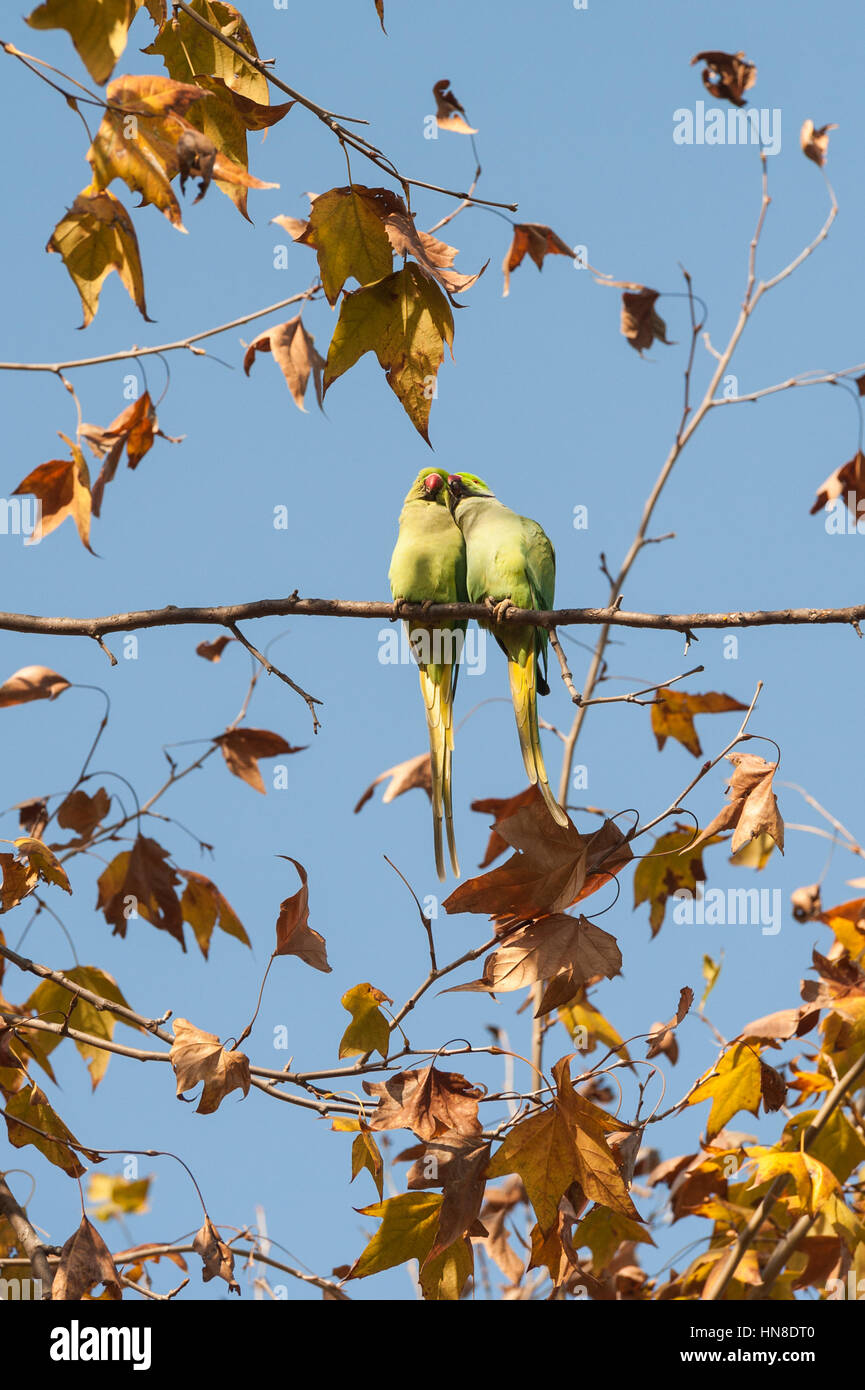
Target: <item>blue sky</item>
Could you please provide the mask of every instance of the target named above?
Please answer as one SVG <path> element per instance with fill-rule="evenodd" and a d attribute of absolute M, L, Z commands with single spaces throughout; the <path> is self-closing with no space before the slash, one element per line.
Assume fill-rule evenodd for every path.
<path fill-rule="evenodd" d="M 136 471 L 117 474 L 87 554 L 69 522 L 38 547 L 3 538 L 4 608 L 78 615 L 289 594 L 382 599 L 402 495 L 424 463 L 482 473 L 508 505 L 541 521 L 557 548 L 559 604 L 602 604 L 607 596 L 597 557 L 622 558 L 679 420 L 688 329 L 686 299 L 659 301 L 672 340 L 639 358 L 618 333 L 619 297 L 562 257 L 519 267 L 503 300 L 500 268 L 511 230 L 497 215 L 472 209 L 446 228 L 465 273 L 491 263 L 457 315 L 455 360 L 441 369 L 428 452 L 369 356 L 331 389 L 325 417 L 297 412 L 274 364 L 262 357 L 246 380 L 240 344 L 282 316 L 213 339 L 208 350 L 232 366 L 175 352 L 159 423 L 183 444 L 158 443 Z M 781 112 L 781 153 L 768 161 L 771 199 L 757 273 L 772 275 L 812 239 L 828 212 L 823 178 L 798 150 L 801 121 L 836 122 L 828 168 L 842 209 L 827 243 L 759 306 L 732 367 L 742 393 L 811 369 L 840 369 L 863 359 L 857 300 L 863 214 L 858 9 L 836 2 L 819 25 L 803 3 L 772 5 L 601 4 L 440 3 L 434 11 L 389 0 L 386 39 L 369 4 L 346 0 L 279 10 L 261 0 L 243 7 L 260 49 L 284 79 L 332 110 L 370 119 L 370 135 L 410 177 L 462 189 L 474 166 L 464 137 L 423 138 L 433 82 L 446 75 L 479 131 L 483 196 L 519 204 L 519 218 L 549 224 L 603 272 L 681 295 L 683 263 L 708 307 L 712 342 L 723 346 L 737 316 L 761 188 L 755 147 L 676 145 L 673 112 L 707 97 L 690 57 L 702 48 L 743 49 L 759 69 L 753 104 Z M 248 927 L 253 953 L 220 934 L 207 963 L 141 923 L 120 941 L 93 910 L 99 863 L 72 861 L 73 898 L 52 897 L 83 961 L 111 970 L 135 1007 L 155 1016 L 168 1009 L 221 1036 L 237 1035 L 253 1010 L 280 902 L 297 887 L 286 853 L 308 868 L 312 925 L 326 936 L 333 975 L 315 974 L 293 959 L 276 961 L 248 1052 L 259 1065 L 283 1066 L 272 1032 L 286 1024 L 296 1067 L 335 1064 L 345 989 L 367 979 L 400 1003 L 425 974 L 426 947 L 408 893 L 381 856 L 388 854 L 420 894 L 436 893 L 427 802 L 420 793 L 352 815 L 360 791 L 383 769 L 425 748 L 415 671 L 377 661 L 379 623 L 296 618 L 247 627 L 258 647 L 282 633 L 273 658 L 325 703 L 315 739 L 305 705 L 276 681 L 260 681 L 249 720 L 310 748 L 289 760 L 289 789 L 258 796 L 213 760 L 178 786 L 163 808 L 217 850 L 211 863 L 178 826 L 157 826 L 178 865 L 210 874 Z M 305 193 L 346 183 L 342 151 L 300 107 L 251 150 L 251 171 L 281 188 L 250 194 L 251 227 L 216 188 L 183 215 L 190 235 L 180 236 L 153 207 L 135 213 L 153 325 L 144 323 L 114 276 L 92 327 L 79 333 L 80 305 L 59 257 L 43 254 L 52 228 L 88 178 L 84 129 L 60 98 L 10 58 L 4 68 L 7 122 L 23 134 L 6 145 L 3 359 L 51 361 L 176 340 L 304 290 L 315 268 L 308 250 L 289 247 L 288 270 L 274 269 L 274 249 L 287 239 L 270 217 L 306 213 Z M 862 537 L 830 535 L 809 511 L 817 486 L 856 451 L 857 415 L 841 391 L 818 387 L 711 413 L 677 466 L 651 528 L 677 537 L 642 554 L 626 586 L 624 607 L 653 611 L 842 605 L 862 598 Z M 304 1113 L 255 1093 L 205 1118 L 175 1101 L 169 1068 L 114 1061 L 94 1097 L 77 1053 L 59 1059 L 57 1109 L 88 1146 L 173 1149 L 196 1171 L 214 1221 L 242 1227 L 262 1204 L 273 1237 L 320 1274 L 354 1259 L 373 1224 L 351 1211 L 375 1198 L 365 1173 L 349 1188 L 349 1139 Z M 687 689 L 724 691 L 746 702 L 765 683 L 751 728 L 781 744 L 781 779 L 799 782 L 860 836 L 862 645 L 848 629 L 742 631 L 736 660 L 724 659 L 722 634 L 707 632 L 685 657 L 677 634 L 618 632 L 609 653 L 612 694 L 705 664 Z M 728 1037 L 755 1016 L 794 1004 L 813 944 L 829 945 L 828 929 L 795 924 L 785 908 L 791 891 L 824 871 L 828 842 L 790 830 L 786 858 L 774 854 L 759 883 L 784 895 L 783 930 L 674 926 L 650 942 L 647 908 L 632 912 L 631 872 L 603 925 L 620 939 L 624 976 L 595 990 L 594 1002 L 629 1036 L 670 1015 L 682 984 L 700 988 L 703 953 L 726 960 L 708 1012 Z M 238 711 L 250 670 L 248 655 L 231 646 L 217 667 L 194 655 L 202 629 L 140 633 L 138 658 L 111 667 L 94 643 L 0 634 L 1 676 L 34 662 L 110 692 L 113 713 L 95 765 L 128 777 L 143 801 L 165 776 L 161 746 L 217 735 Z M 695 759 L 675 743 L 657 753 L 646 709 L 615 705 L 590 712 L 579 751 L 593 805 L 657 815 L 695 774 Z M 98 694 L 72 689 L 58 701 L 3 711 L 3 807 L 71 785 L 103 710 Z M 457 837 L 465 870 L 481 859 L 488 826 L 468 802 L 517 792 L 524 784 L 511 713 L 504 702 L 485 705 L 461 733 L 456 752 Z M 75 428 L 74 403 L 51 375 L 3 372 L 4 496 Z M 509 998 L 430 994 L 411 1018 L 411 1042 L 433 1048 L 452 1036 L 487 1043 L 486 1023 L 503 1023 L 517 1052 L 528 1050 L 530 1023 Z M 201 1224 L 193 1190 L 176 1163 L 141 1160 L 156 1175 L 151 1214 L 132 1220 L 134 1241 L 179 1236 Z M 26 1149 L 14 1161 L 35 1174 L 32 1216 L 60 1243 L 78 1222 L 75 1187 Z M 74 373 L 86 420 L 105 425 L 122 409 L 127 361 Z M 692 1017 L 680 1032 L 680 1064 L 666 1071 L 668 1105 L 715 1057 L 711 1032 Z M 7 16 L 3 37 L 85 79 L 66 34 L 34 32 Z M 484 940 L 482 920 L 439 918 L 439 958 L 449 959 Z M 459 713 L 508 691 L 496 652 L 486 673 L 463 680 Z M 691 1150 L 704 1106 L 651 1135 L 665 1157 Z M 45 916 L 26 937 L 32 956 L 64 967 L 70 947 Z M 160 72 L 158 60 L 140 56 L 153 27 L 142 13 L 117 72 Z M 823 901 L 844 901 L 858 861 L 836 851 Z M 715 715 L 698 722 L 707 757 L 734 735 L 737 715 Z M 403 1269 L 351 1290 L 358 1297 L 413 1297 Z M 753 886 L 716 848 L 705 856 L 711 886 Z M 704 824 L 724 799 L 719 768 L 688 802 Z M 697 1231 L 679 1225 L 645 1263 L 652 1273 Z M 323 301 L 303 317 L 324 352 L 335 318 Z M 423 226 L 450 211 L 448 200 L 422 192 L 415 202 Z M 542 714 L 565 727 L 570 703 L 557 679 Z M 464 1067 L 471 1080 L 501 1085 L 498 1068 L 482 1058 Z M 781 788 L 785 818 L 815 823 L 804 801 Z M 694 375 L 698 399 L 713 364 L 700 347 Z M 354 156 L 353 179 L 378 185 L 380 172 Z M 165 371 L 150 358 L 146 381 L 158 396 Z M 573 530 L 573 509 L 588 507 L 589 530 Z M 20 911 L 3 923 L 9 943 L 18 941 Z M 273 529 L 274 507 L 289 507 L 288 530 Z M 568 648 L 579 684 L 588 654 Z M 570 1050 L 559 1027 L 548 1060 Z M 7 996 L 27 993 L 7 970 Z M 740 1116 L 750 1133 L 778 1130 Z"/>

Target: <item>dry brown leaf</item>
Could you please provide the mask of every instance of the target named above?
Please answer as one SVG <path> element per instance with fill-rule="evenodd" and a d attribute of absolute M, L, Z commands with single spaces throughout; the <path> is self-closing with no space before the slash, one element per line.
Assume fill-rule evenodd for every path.
<path fill-rule="evenodd" d="M 733 829 L 731 847 L 733 854 L 760 833 L 769 835 L 783 854 L 784 842 L 784 828 L 772 786 L 772 780 L 778 763 L 770 763 L 755 755 L 731 753 L 725 756 L 733 765 L 735 770 L 728 784 L 730 802 L 696 838 L 690 848 L 694 849 L 714 834 Z"/>
<path fill-rule="evenodd" d="M 201 1114 L 215 1113 L 224 1098 L 235 1089 L 241 1089 L 245 1098 L 250 1088 L 249 1061 L 247 1055 L 235 1050 L 225 1051 L 217 1036 L 199 1029 L 185 1019 L 179 1018 L 173 1021 L 174 1041 L 170 1050 L 170 1060 L 177 1080 L 177 1099 L 185 1099 L 185 1093 L 203 1081 L 203 1089 L 195 1112 Z"/>
<path fill-rule="evenodd" d="M 383 219 L 388 238 L 396 254 L 404 256 L 411 255 L 417 262 L 424 274 L 439 283 L 454 304 L 453 294 L 465 291 L 475 284 L 485 270 L 488 262 L 474 275 L 466 275 L 452 269 L 452 263 L 458 253 L 457 249 L 438 239 L 431 234 L 416 228 L 413 215 L 402 204 L 399 209 L 388 213 Z"/>
<path fill-rule="evenodd" d="M 573 997 L 577 990 L 602 978 L 612 978 L 621 971 L 622 957 L 615 938 L 583 916 L 574 917 L 561 913 L 544 917 L 509 934 L 502 945 L 486 959 L 481 979 L 454 988 L 453 992 L 468 991 L 506 992 L 530 986 L 538 981 L 558 981 L 557 990 L 548 989 L 535 1016 L 541 1016 Z"/>
<path fill-rule="evenodd" d="M 858 450 L 854 457 L 828 477 L 818 491 L 815 501 L 810 510 L 812 516 L 837 498 L 843 497 L 847 506 L 853 517 L 859 520 L 865 512 L 865 454 Z"/>
<path fill-rule="evenodd" d="M 756 65 L 746 62 L 743 51 L 732 55 L 721 51 L 705 51 L 697 54 L 691 61 L 691 66 L 703 61 L 707 65 L 702 74 L 702 80 L 705 87 L 714 97 L 731 101 L 735 105 L 740 107 L 747 104 L 743 94 L 755 84 L 757 73 Z"/>
<path fill-rule="evenodd" d="M 279 856 L 294 864 L 301 879 L 301 888 L 293 895 L 282 902 L 276 925 L 277 946 L 274 955 L 296 955 L 307 964 L 324 973 L 330 973 L 331 969 L 327 959 L 325 939 L 309 925 L 308 876 L 304 866 L 289 856 Z"/>
<path fill-rule="evenodd" d="M 486 850 L 483 858 L 478 867 L 482 869 L 486 868 L 510 848 L 508 844 L 498 833 L 495 827 L 498 821 L 506 819 L 517 811 L 530 804 L 541 799 L 537 786 L 530 786 L 523 791 L 510 798 L 491 798 L 477 800 L 471 803 L 470 809 L 485 814 L 491 814 L 494 820 Z"/>
<path fill-rule="evenodd" d="M 57 813 L 58 824 L 65 829 L 72 829 L 85 838 L 89 838 L 94 830 L 104 819 L 110 808 L 110 798 L 105 788 L 99 788 L 92 797 L 80 789 L 70 792 L 61 804 Z"/>
<path fill-rule="evenodd" d="M 487 1230 L 487 1237 L 480 1241 L 481 1247 L 494 1262 L 512 1285 L 518 1285 L 525 1271 L 523 1262 L 510 1245 L 506 1221 L 516 1207 L 527 1200 L 525 1188 L 520 1178 L 513 1178 L 501 1188 L 487 1188 L 484 1204 L 480 1213 L 480 1220 Z"/>
<path fill-rule="evenodd" d="M 660 292 L 644 287 L 640 287 L 635 291 L 624 291 L 622 297 L 621 322 L 620 327 L 623 335 L 634 349 L 640 354 L 656 340 L 668 345 L 672 345 L 666 336 L 666 324 L 656 311 L 654 307 Z"/>
<path fill-rule="evenodd" d="M 478 133 L 476 129 L 471 127 L 465 118 L 465 110 L 454 94 L 450 89 L 449 79 L 442 79 L 434 84 L 433 92 L 436 102 L 436 117 L 437 125 L 443 129 L 471 135 Z"/>
<path fill-rule="evenodd" d="M 522 262 L 527 253 L 539 270 L 542 270 L 545 256 L 551 254 L 565 255 L 573 259 L 574 253 L 572 248 L 549 227 L 543 224 L 522 223 L 514 225 L 513 239 L 503 262 L 504 282 L 503 297 L 508 297 L 510 275 Z"/>
<path fill-rule="evenodd" d="M 487 1228 L 477 1222 L 484 1198 L 485 1176 L 490 1154 L 490 1144 L 479 1136 L 447 1131 L 423 1146 L 420 1154 L 407 1174 L 406 1185 L 410 1191 L 442 1186 L 444 1194 L 436 1235 L 426 1262 L 433 1259 L 455 1241 L 466 1235 L 488 1235 Z"/>
<path fill-rule="evenodd" d="M 134 470 L 150 449 L 156 436 L 173 443 L 182 442 L 182 437 L 167 436 L 159 427 L 155 408 L 146 390 L 108 426 L 104 428 L 88 424 L 81 425 L 80 434 L 87 442 L 95 457 L 102 460 L 102 469 L 92 489 L 92 513 L 99 517 L 105 488 L 114 478 L 125 445 L 128 467 Z"/>
<path fill-rule="evenodd" d="M 280 736 L 270 731 L 250 728 L 240 728 L 228 731 L 212 741 L 221 747 L 229 771 L 259 792 L 265 795 L 265 788 L 258 765 L 258 759 L 274 757 L 279 754 L 292 754 L 304 750 L 306 746 L 293 747 Z"/>
<path fill-rule="evenodd" d="M 760 1067 L 760 1079 L 761 1095 L 765 1112 L 769 1113 L 779 1110 L 786 1100 L 787 1084 L 781 1073 L 761 1060 Z"/>
<path fill-rule="evenodd" d="M 83 545 L 92 552 L 89 540 L 92 504 L 88 468 L 80 447 L 59 431 L 60 438 L 69 446 L 72 455 L 71 459 L 51 460 L 38 466 L 14 489 L 13 495 L 33 495 L 38 499 L 41 510 L 40 523 L 30 540 L 31 544 L 54 530 L 69 517 L 73 519 Z"/>
<path fill-rule="evenodd" d="M 439 1071 L 431 1065 L 423 1070 L 407 1070 L 378 1083 L 363 1082 L 364 1089 L 369 1095 L 378 1097 L 378 1104 L 369 1122 L 371 1130 L 406 1128 L 412 1130 L 420 1139 L 428 1142 L 450 1131 L 465 1135 L 480 1133 L 480 1125 L 477 1118 L 478 1104 L 485 1092 L 483 1088 L 474 1086 L 459 1073 Z"/>
<path fill-rule="evenodd" d="M 236 639 L 224 635 L 212 641 L 204 641 L 197 645 L 196 650 L 196 654 L 207 660 L 211 661 L 215 663 L 220 661 L 223 652 L 228 644 Z"/>
<path fill-rule="evenodd" d="M 125 937 L 130 917 L 140 916 L 159 929 L 167 931 L 185 949 L 181 906 L 175 890 L 179 880 L 168 860 L 168 852 L 153 839 L 138 835 L 131 851 L 124 851 L 113 860 L 98 878 L 97 910 L 102 910 L 108 923 L 114 927 L 113 934 Z"/>
<path fill-rule="evenodd" d="M 40 699 L 53 700 L 62 692 L 70 687 L 70 682 L 57 673 L 43 666 L 34 665 L 19 669 L 0 686 L 0 709 Z"/>
<path fill-rule="evenodd" d="M 804 154 L 821 168 L 825 165 L 829 142 L 829 132 L 838 128 L 837 124 L 830 123 L 818 128 L 811 119 L 806 119 L 801 127 L 800 136 L 800 145 Z"/>
<path fill-rule="evenodd" d="M 689 986 L 681 987 L 676 1013 L 668 1022 L 654 1025 L 648 1039 L 647 1060 L 662 1052 L 671 1053 L 675 1047 L 675 1055 L 670 1058 L 674 1063 L 678 1055 L 678 1050 L 674 1037 L 674 1031 L 687 1015 L 693 1002 L 694 992 Z"/>
<path fill-rule="evenodd" d="M 251 342 L 247 348 L 243 363 L 245 374 L 249 374 L 257 352 L 271 352 L 282 371 L 293 398 L 299 409 L 305 412 L 304 398 L 309 378 L 312 373 L 316 398 L 319 408 L 323 409 L 322 375 L 326 362 L 315 348 L 313 335 L 309 335 L 300 315 L 267 331 Z"/>
<path fill-rule="evenodd" d="M 381 782 L 392 779 L 382 798 L 383 803 L 389 803 L 403 793 L 414 788 L 422 788 L 431 797 L 431 783 L 430 754 L 426 753 L 405 761 L 387 769 L 378 776 L 363 793 L 354 808 L 356 814 L 371 798 L 375 789 Z"/>
<path fill-rule="evenodd" d="M 50 1298 L 54 1301 L 79 1301 L 90 1295 L 93 1288 L 100 1284 L 104 1286 L 103 1298 L 116 1301 L 123 1298 L 120 1277 L 111 1254 L 99 1233 L 85 1216 L 78 1228 L 63 1245 L 51 1288 Z"/>
<path fill-rule="evenodd" d="M 234 1277 L 234 1256 L 230 1249 L 221 1239 L 210 1218 L 206 1217 L 204 1224 L 196 1234 L 193 1243 L 193 1248 L 203 1261 L 202 1279 L 204 1283 L 218 1277 L 224 1279 L 228 1285 L 229 1292 L 240 1294 L 240 1288 Z"/>

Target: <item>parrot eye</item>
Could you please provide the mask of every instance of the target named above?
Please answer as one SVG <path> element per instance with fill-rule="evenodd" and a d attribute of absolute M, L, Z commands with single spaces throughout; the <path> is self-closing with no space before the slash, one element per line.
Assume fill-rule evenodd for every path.
<path fill-rule="evenodd" d="M 441 490 L 443 483 L 441 476 L 436 473 L 427 476 L 424 480 L 424 487 L 427 493 L 434 497 Z"/>

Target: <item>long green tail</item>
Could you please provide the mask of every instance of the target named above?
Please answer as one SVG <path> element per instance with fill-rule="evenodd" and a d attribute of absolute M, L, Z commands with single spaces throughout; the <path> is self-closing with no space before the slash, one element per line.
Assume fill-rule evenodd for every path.
<path fill-rule="evenodd" d="M 567 815 L 555 799 L 550 788 L 543 758 L 540 740 L 537 711 L 537 663 L 534 649 L 530 649 L 524 663 L 517 660 L 508 653 L 508 670 L 511 694 L 523 759 L 530 784 L 538 786 L 553 819 L 560 825 L 565 826 L 569 823 Z"/>

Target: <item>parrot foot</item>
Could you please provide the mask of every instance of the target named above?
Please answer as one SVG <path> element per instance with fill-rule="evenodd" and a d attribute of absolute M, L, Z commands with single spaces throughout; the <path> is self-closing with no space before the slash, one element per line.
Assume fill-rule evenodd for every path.
<path fill-rule="evenodd" d="M 402 597 L 394 601 L 392 605 L 392 612 L 390 620 L 392 622 L 397 621 L 405 616 L 403 609 L 408 605 L 408 601 Z"/>
<path fill-rule="evenodd" d="M 505 598 L 498 601 L 494 600 L 488 596 L 484 602 L 485 606 L 491 613 L 495 622 L 500 622 L 508 617 L 515 607 L 510 598 Z"/>

